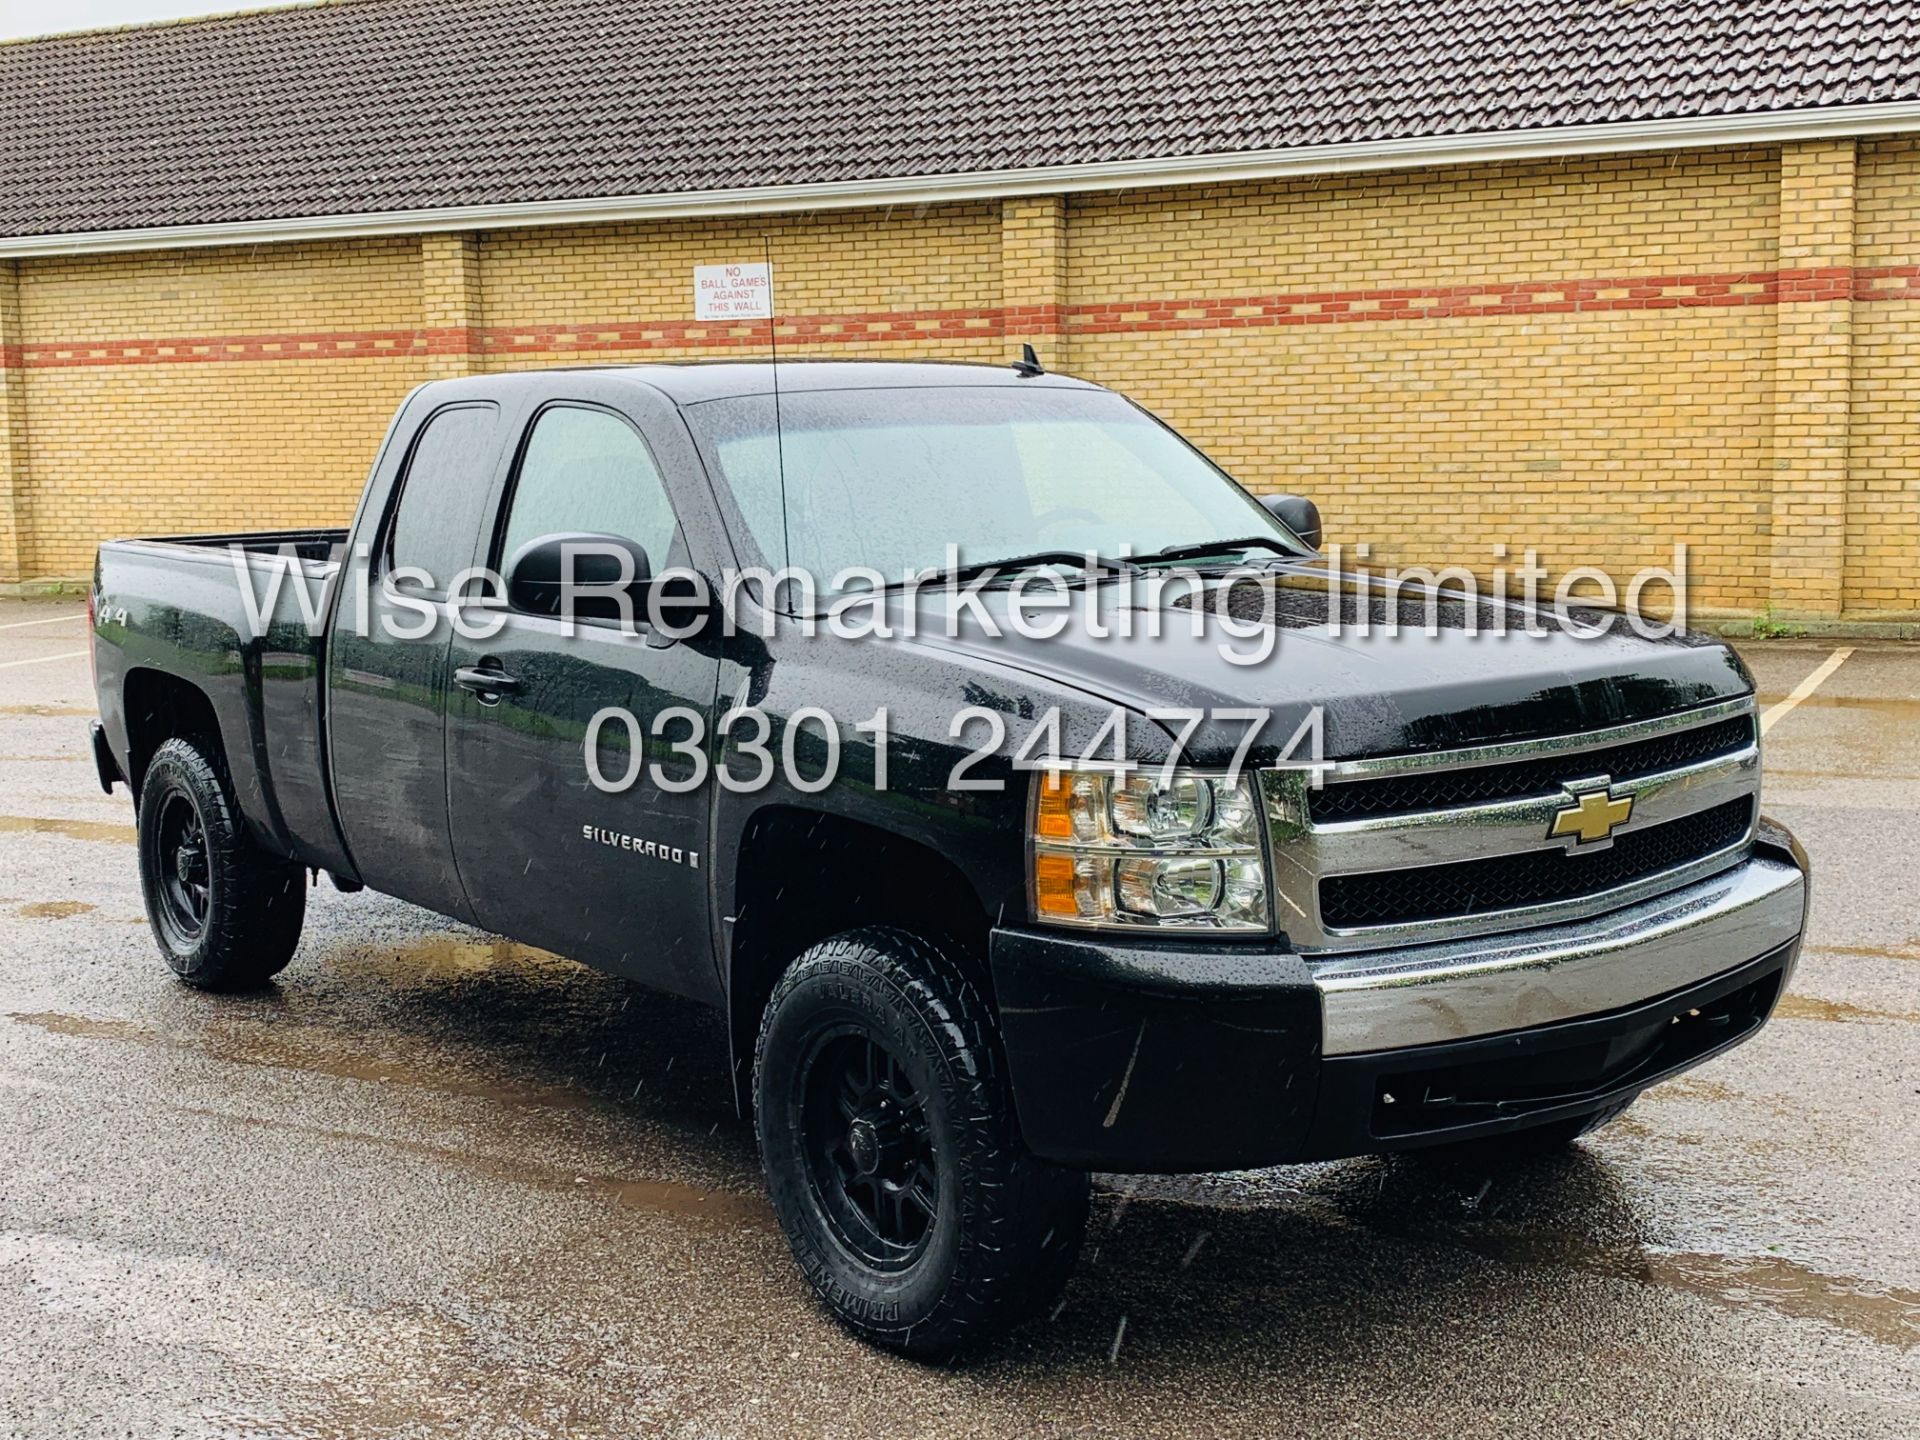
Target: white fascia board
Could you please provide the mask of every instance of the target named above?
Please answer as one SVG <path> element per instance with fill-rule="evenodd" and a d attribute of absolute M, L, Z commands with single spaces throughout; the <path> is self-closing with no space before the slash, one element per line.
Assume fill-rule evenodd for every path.
<path fill-rule="evenodd" d="M 273 243 L 437 232 L 874 207 L 903 208 L 1023 195 L 1160 187 L 1668 150 L 1778 144 L 1815 139 L 1920 131 L 1920 100 L 1747 115 L 1631 122 L 1015 169 L 702 191 L 437 208 L 0 238 L 0 258 Z"/>

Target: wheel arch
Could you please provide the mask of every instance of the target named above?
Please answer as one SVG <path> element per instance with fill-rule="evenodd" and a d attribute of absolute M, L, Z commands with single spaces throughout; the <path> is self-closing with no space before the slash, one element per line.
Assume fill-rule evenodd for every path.
<path fill-rule="evenodd" d="M 726 927 L 726 1008 L 736 1106 L 749 1114 L 753 1050 L 762 1013 L 776 983 L 794 959 L 819 940 L 860 926 L 897 926 L 940 942 L 994 1008 L 986 942 L 993 920 L 960 867 L 923 842 L 863 821 L 807 807 L 776 805 L 757 812 L 741 837 L 733 913 Z"/>
<path fill-rule="evenodd" d="M 148 764 L 161 745 L 173 737 L 193 737 L 219 748 L 220 754 L 207 757 L 219 763 L 225 760 L 225 742 L 212 698 L 194 683 L 162 670 L 138 666 L 125 673 L 122 701 L 128 740 L 127 778 L 137 805 Z"/>

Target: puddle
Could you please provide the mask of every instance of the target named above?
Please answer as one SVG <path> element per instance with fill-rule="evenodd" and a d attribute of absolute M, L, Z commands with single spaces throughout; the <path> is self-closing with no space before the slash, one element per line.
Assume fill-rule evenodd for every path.
<path fill-rule="evenodd" d="M 479 1154 L 398 1138 L 256 1116 L 241 1116 L 204 1108 L 180 1107 L 181 1113 L 253 1127 L 291 1130 L 329 1140 L 372 1144 L 469 1170 L 492 1179 L 609 1200 L 619 1206 L 730 1228 L 773 1229 L 773 1216 L 768 1202 L 760 1196 L 730 1191 L 712 1190 L 676 1182 L 585 1174 L 492 1155 Z"/>
<path fill-rule="evenodd" d="M 490 1157 L 444 1152 L 447 1157 L 501 1180 L 569 1190 L 610 1200 L 622 1207 L 759 1229 L 772 1229 L 773 1216 L 765 1199 L 733 1192 L 711 1191 L 673 1182 L 588 1175 L 569 1175 L 549 1169 Z"/>
<path fill-rule="evenodd" d="M 1920 950 L 1879 948 L 1856 946 L 1805 946 L 1805 953 L 1812 954 L 1911 961 L 1920 959 Z"/>
<path fill-rule="evenodd" d="M 1782 1120 L 1802 1120 L 1805 1113 L 1784 1097 L 1738 1091 L 1720 1082 L 1690 1074 L 1664 1082 L 1649 1093 L 1656 1102 L 1683 1101 L 1712 1105 L 1736 1103 Z M 1633 1111 L 1611 1123 L 1608 1132 L 1632 1133 L 1647 1139 L 1659 1134 L 1663 1140 L 1682 1145 L 1731 1144 L 1749 1153 L 1764 1157 L 1778 1152 L 1778 1142 L 1739 1137 L 1715 1131 L 1711 1137 L 1697 1133 L 1666 1133 L 1644 1124 Z"/>
<path fill-rule="evenodd" d="M 137 830 L 131 825 L 79 820 L 0 815 L 0 833 L 13 832 L 52 834 L 80 840 L 113 842 L 131 844 L 137 841 Z"/>
<path fill-rule="evenodd" d="M 206 1030 L 173 1037 L 135 1021 L 41 1012 L 10 1014 L 7 1018 L 57 1035 L 127 1043 L 237 1063 L 394 1085 L 510 1106 L 573 1110 L 596 1109 L 614 1104 L 590 1093 L 571 1088 L 464 1079 L 403 1061 L 334 1056 L 271 1042 L 277 1037 Z M 587 1174 L 365 1133 L 304 1125 L 297 1122 L 181 1107 L 186 1112 L 236 1123 L 298 1130 L 326 1138 L 373 1143 L 459 1166 L 500 1180 L 589 1195 L 620 1206 L 734 1227 L 771 1228 L 771 1212 L 761 1197 L 658 1180 Z M 473 952 L 488 952 L 509 942 L 462 942 L 451 938 L 413 948 L 432 951 L 446 964 L 474 964 Z M 531 957 L 555 959 L 526 947 L 508 946 Z"/>
<path fill-rule="evenodd" d="M 1920 1023 L 1920 1012 L 1884 1010 L 1858 1006 L 1847 1003 L 1789 994 L 1781 998 L 1774 1013 L 1777 1018 L 1848 1022 L 1857 1021 L 1891 1021 L 1901 1023 Z"/>
<path fill-rule="evenodd" d="M 17 912 L 20 916 L 30 918 L 63 919 L 93 911 L 96 907 L 90 903 L 75 901 L 47 901 L 30 903 L 19 906 Z"/>
<path fill-rule="evenodd" d="M 581 967 L 559 955 L 497 937 L 470 939 L 452 935 L 436 935 L 399 947 L 360 950 L 328 961 L 328 968 L 335 973 L 396 981 L 440 980 L 503 971 L 573 970 Z"/>
<path fill-rule="evenodd" d="M 483 1080 L 464 1080 L 443 1070 L 392 1059 L 330 1055 L 283 1043 L 275 1045 L 271 1032 L 254 1037 L 210 1030 L 172 1037 L 135 1022 L 43 1012 L 10 1014 L 7 1018 L 55 1034 L 83 1038 L 113 1040 L 198 1055 L 228 1063 L 255 1065 L 364 1082 L 387 1084 L 515 1107 L 578 1110 L 597 1108 L 605 1102 L 591 1093 L 566 1087 Z M 286 1039 L 320 1032 L 294 1030 Z"/>
<path fill-rule="evenodd" d="M 1709 1103 L 1725 1103 L 1742 1098 L 1740 1093 L 1720 1081 L 1701 1077 L 1696 1074 L 1687 1074 L 1665 1083 L 1655 1093 L 1671 1097 L 1682 1097 Z M 1632 1112 L 1620 1122 L 1633 1118 Z"/>
<path fill-rule="evenodd" d="M 1920 698 L 1885 696 L 1849 696 L 1816 693 L 1799 701 L 1796 708 L 1853 709 L 1877 711 L 1896 715 L 1920 717 Z M 1782 695 L 1756 696 L 1756 704 L 1763 710 L 1784 700 L 1787 696 Z"/>
<path fill-rule="evenodd" d="M 1920 1348 L 1920 1292 L 1876 1286 L 1860 1280 L 1824 1274 L 1779 1255 L 1732 1256 L 1652 1249 L 1610 1249 L 1581 1236 L 1555 1231 L 1488 1231 L 1445 1237 L 1482 1256 L 1503 1264 L 1555 1267 L 1642 1283 L 1662 1289 L 1701 1296 L 1734 1309 L 1758 1305 L 1790 1318 L 1817 1320 L 1901 1349 Z"/>
<path fill-rule="evenodd" d="M 1920 1349 L 1920 1292 L 1822 1272 L 1800 1261 L 1772 1253 L 1737 1255 L 1665 1248 L 1623 1234 L 1612 1239 L 1561 1224 L 1468 1218 L 1447 1221 L 1431 1205 L 1419 1210 L 1379 1202 L 1378 1181 L 1363 1181 L 1359 1194 L 1316 1192 L 1307 1173 L 1304 1188 L 1284 1180 L 1277 1190 L 1268 1171 L 1233 1176 L 1180 1177 L 1182 1188 L 1201 1182 L 1202 1195 L 1140 1197 L 1137 1176 L 1122 1199 L 1197 1211 L 1211 1210 L 1291 1212 L 1351 1234 L 1356 1245 L 1388 1241 L 1423 1248 L 1453 1247 L 1500 1265 L 1589 1275 L 1702 1297 L 1731 1309 L 1761 1308 L 1789 1318 L 1819 1321 L 1903 1350 Z M 1615 1125 L 1629 1128 L 1637 1122 L 1629 1115 Z"/>
<path fill-rule="evenodd" d="M 97 718 L 98 711 L 91 707 L 68 707 L 38 704 L 0 706 L 0 716 L 65 717 L 76 717 Z"/>
<path fill-rule="evenodd" d="M 1796 778 L 1830 780 L 1870 780 L 1882 782 L 1920 780 L 1920 774 L 1831 770 L 1816 770 L 1780 768 L 1768 764 L 1765 769 L 1765 775 L 1768 780 L 1784 778 Z"/>

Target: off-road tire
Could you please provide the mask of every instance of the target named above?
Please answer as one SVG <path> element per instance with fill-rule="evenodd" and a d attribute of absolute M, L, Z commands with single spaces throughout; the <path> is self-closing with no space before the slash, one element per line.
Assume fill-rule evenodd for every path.
<path fill-rule="evenodd" d="M 1005 1331 L 1051 1301 L 1068 1279 L 1084 1235 L 1089 1188 L 1086 1174 L 1048 1164 L 1028 1153 L 1018 1133 L 997 1027 L 981 995 L 944 947 L 904 930 L 874 927 L 853 930 L 817 944 L 798 958 L 778 982 L 766 1007 L 756 1047 L 754 1079 L 757 1133 L 774 1208 L 805 1278 L 838 1320 L 865 1340 L 923 1359 L 942 1356 Z M 829 1180 L 823 1185 L 817 1102 L 825 1046 L 881 1047 L 921 1106 L 918 1145 L 937 1205 L 917 1243 L 923 1248 L 891 1269 L 876 1268 L 846 1241 Z M 854 1153 L 842 1145 L 840 1165 Z"/>
<path fill-rule="evenodd" d="M 257 988 L 286 966 L 299 943 L 306 904 L 306 874 L 297 864 L 263 851 L 249 835 L 216 747 L 182 737 L 163 742 L 145 769 L 138 809 L 139 866 L 148 919 L 164 959 L 179 978 L 202 989 L 224 991 Z M 197 832 L 201 859 L 185 866 L 179 856 L 191 849 Z M 198 831 L 182 828 L 197 822 Z"/>

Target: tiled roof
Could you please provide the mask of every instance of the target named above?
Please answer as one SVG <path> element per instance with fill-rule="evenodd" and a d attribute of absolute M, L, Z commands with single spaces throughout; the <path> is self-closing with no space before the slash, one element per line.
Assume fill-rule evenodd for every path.
<path fill-rule="evenodd" d="M 1920 9 L 1908 0 L 349 0 L 339 3 L 0 45 L 0 234 L 13 236 L 993 170 L 1662 118 L 1705 117 L 1920 98 Z"/>

